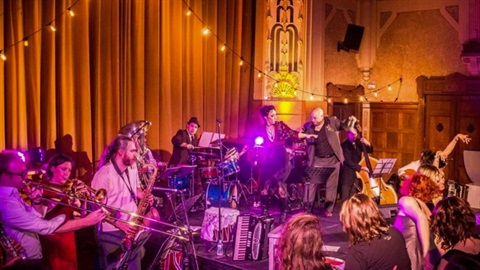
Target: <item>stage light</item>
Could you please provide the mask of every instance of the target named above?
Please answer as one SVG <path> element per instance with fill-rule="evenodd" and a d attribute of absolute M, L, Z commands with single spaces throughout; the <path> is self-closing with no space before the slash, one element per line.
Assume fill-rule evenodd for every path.
<path fill-rule="evenodd" d="M 259 146 L 263 144 L 264 140 L 263 137 L 258 137 L 256 138 L 255 139 L 255 146 Z"/>

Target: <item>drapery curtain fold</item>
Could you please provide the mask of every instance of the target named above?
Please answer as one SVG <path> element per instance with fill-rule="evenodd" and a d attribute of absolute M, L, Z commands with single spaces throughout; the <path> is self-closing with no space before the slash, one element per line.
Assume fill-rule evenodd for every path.
<path fill-rule="evenodd" d="M 255 0 L 188 0 L 130 0 L 118 1 L 56 0 L 30 1 L 0 0 L 2 11 L 0 19 L 0 46 L 8 58 L 0 63 L 3 79 L 0 85 L 0 102 L 4 109 L 0 114 L 0 124 L 5 132 L 0 135 L 0 147 L 25 150 L 34 147 L 51 149 L 66 135 L 72 135 L 71 150 L 85 152 L 92 161 L 98 160 L 107 144 L 116 136 L 119 129 L 129 122 L 146 119 L 153 123 L 147 135 L 149 147 L 161 153 L 165 161 L 172 149 L 170 141 L 177 129 L 184 127 L 190 116 L 198 116 L 202 131 L 216 132 L 216 118 L 222 118 L 221 132 L 232 138 L 242 137 L 245 133 L 251 105 L 251 80 L 257 76 L 248 64 L 239 65 L 241 54 L 246 62 L 253 63 L 253 48 Z M 187 3 L 198 17 L 185 15 L 187 10 Z M 72 4 L 76 16 L 70 17 L 66 11 Z M 53 33 L 47 26 L 50 22 L 58 29 Z M 224 42 L 230 48 L 223 52 L 219 49 Z M 207 27 L 213 32 L 206 36 L 201 33 Z M 28 36 L 28 48 L 21 40 Z"/>

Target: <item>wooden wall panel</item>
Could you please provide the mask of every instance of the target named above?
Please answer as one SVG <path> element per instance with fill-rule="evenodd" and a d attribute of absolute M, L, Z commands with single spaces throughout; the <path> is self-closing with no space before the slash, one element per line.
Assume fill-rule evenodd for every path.
<path fill-rule="evenodd" d="M 371 138 L 369 138 L 374 147 L 374 152 L 372 156 L 376 158 L 398 158 L 392 173 L 394 173 L 401 167 L 415 159 L 419 153 L 417 139 L 420 134 L 420 130 L 416 127 L 420 120 L 418 110 L 419 106 L 415 103 L 402 104 L 392 103 L 370 103 L 371 117 Z M 391 176 L 388 175 L 383 178 L 387 179 Z"/>

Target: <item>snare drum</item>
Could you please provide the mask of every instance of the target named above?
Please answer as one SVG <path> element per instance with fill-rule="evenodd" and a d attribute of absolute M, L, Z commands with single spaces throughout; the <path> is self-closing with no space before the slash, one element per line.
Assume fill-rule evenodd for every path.
<path fill-rule="evenodd" d="M 218 169 L 215 167 L 203 167 L 205 168 L 200 168 L 200 175 L 202 179 L 214 179 L 218 177 Z"/>
<path fill-rule="evenodd" d="M 237 162 L 237 160 L 230 160 L 217 164 L 218 171 L 219 169 L 223 174 L 223 176 L 229 176 L 236 173 L 240 172 L 240 168 Z"/>
<path fill-rule="evenodd" d="M 188 176 L 176 176 L 178 177 L 173 177 L 169 178 L 168 185 L 169 188 L 181 190 L 190 188 L 190 177 Z"/>
<path fill-rule="evenodd" d="M 231 199 L 236 199 L 237 193 L 237 189 L 236 185 L 232 185 L 228 182 L 225 182 L 224 185 L 223 192 L 220 191 L 220 185 L 215 181 L 209 183 L 207 187 L 206 194 L 206 208 L 213 206 L 218 207 L 219 203 L 219 194 L 220 196 L 220 203 L 221 207 L 227 207 L 236 208 L 237 206 L 236 202 Z"/>

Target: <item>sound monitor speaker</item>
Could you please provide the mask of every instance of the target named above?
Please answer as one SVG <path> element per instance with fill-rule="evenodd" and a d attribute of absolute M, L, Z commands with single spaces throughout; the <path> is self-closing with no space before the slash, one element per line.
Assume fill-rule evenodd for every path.
<path fill-rule="evenodd" d="M 362 26 L 352 24 L 348 24 L 347 29 L 345 36 L 344 41 L 337 44 L 337 51 L 339 51 L 342 49 L 347 51 L 352 50 L 357 51 L 359 50 L 364 31 L 364 27 Z"/>

